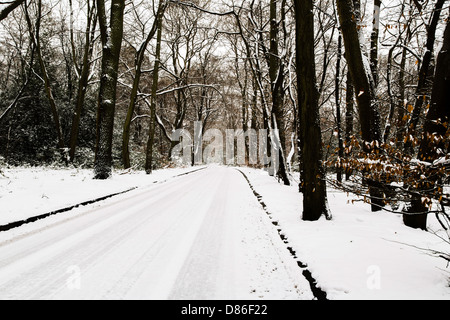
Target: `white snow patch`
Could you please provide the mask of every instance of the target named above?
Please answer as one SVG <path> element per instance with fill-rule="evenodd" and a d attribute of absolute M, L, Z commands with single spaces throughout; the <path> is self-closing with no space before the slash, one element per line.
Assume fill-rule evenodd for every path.
<path fill-rule="evenodd" d="M 261 196 L 274 220 L 278 221 L 283 233 L 288 237 L 289 244 L 295 251 L 300 261 L 307 264 L 309 269 L 321 288 L 326 291 L 328 299 L 361 299 L 365 300 L 388 299 L 450 299 L 450 269 L 445 260 L 431 255 L 428 249 L 432 249 L 449 252 L 449 245 L 433 233 L 406 227 L 403 223 L 401 215 L 385 212 L 370 213 L 370 205 L 359 202 L 352 203 L 352 197 L 339 191 L 328 188 L 328 201 L 333 218 L 330 222 L 324 218 L 314 222 L 309 222 L 301 220 L 302 208 L 302 196 L 298 191 L 298 185 L 286 186 L 279 184 L 264 171 L 246 168 L 241 170 L 245 172 L 255 189 Z M 428 221 L 430 230 L 439 231 L 440 227 L 434 215 L 430 215 Z"/>
<path fill-rule="evenodd" d="M 93 170 L 68 168 L 64 169 L 51 169 L 43 167 L 23 167 L 19 168 L 2 168 L 3 173 L 0 177 L 0 226 L 8 223 L 47 213 L 53 211 L 112 194 L 124 191 L 134 187 L 143 187 L 195 169 L 197 168 L 175 168 L 156 170 L 149 176 L 142 171 L 129 171 L 113 170 L 112 178 L 105 180 L 95 180 Z"/>

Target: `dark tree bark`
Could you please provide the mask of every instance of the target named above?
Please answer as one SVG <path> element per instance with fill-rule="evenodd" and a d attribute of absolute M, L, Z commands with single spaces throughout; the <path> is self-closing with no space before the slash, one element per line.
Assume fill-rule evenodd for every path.
<path fill-rule="evenodd" d="M 270 0 L 270 37 L 269 62 L 269 74 L 271 83 L 272 103 L 272 109 L 271 120 L 274 128 L 278 129 L 280 147 L 278 148 L 279 158 L 278 172 L 276 172 L 277 177 L 282 180 L 285 185 L 291 185 L 287 174 L 284 149 L 286 140 L 285 135 L 285 126 L 283 110 L 284 90 L 283 91 L 284 75 L 284 66 L 279 56 L 279 51 L 278 46 L 279 36 L 278 38 L 279 28 L 277 18 L 277 0 Z"/>
<path fill-rule="evenodd" d="M 355 90 L 363 141 L 363 150 L 369 154 L 378 150 L 382 140 L 381 133 L 379 108 L 375 93 L 375 85 L 371 73 L 369 62 L 361 51 L 355 8 L 352 0 L 337 0 L 337 5 L 341 29 L 344 41 L 345 51 L 348 67 Z M 372 211 L 380 211 L 383 205 L 383 191 L 377 187 L 375 181 L 368 180 L 370 194 L 372 207 Z"/>
<path fill-rule="evenodd" d="M 429 88 L 428 78 L 432 59 L 435 40 L 436 31 L 443 5 L 446 0 L 437 0 L 433 12 L 430 24 L 427 29 L 427 34 L 426 49 L 419 72 L 419 78 L 415 93 L 416 99 L 412 113 L 407 125 L 407 136 L 408 138 L 405 143 L 404 148 L 405 153 L 412 155 L 414 154 L 414 139 L 416 136 L 416 131 L 417 127 L 423 107 L 424 97 L 427 93 Z"/>
<path fill-rule="evenodd" d="M 341 72 L 340 68 L 342 53 L 342 37 L 340 32 L 338 37 L 337 58 L 336 65 L 335 88 L 335 93 L 336 115 L 336 121 L 338 145 L 338 155 L 340 159 L 344 159 L 344 149 L 342 136 L 341 115 L 340 92 L 340 72 Z M 339 166 L 337 169 L 337 181 L 342 182 L 342 168 Z"/>
<path fill-rule="evenodd" d="M 10 1 L 12 2 L 5 7 L 5 8 L 0 11 L 0 21 L 1 21 L 7 17 L 11 12 L 23 3 L 25 3 L 25 0 L 16 0 L 14 1 Z"/>
<path fill-rule="evenodd" d="M 298 92 L 300 131 L 301 167 L 303 183 L 303 220 L 317 220 L 323 215 L 330 219 L 331 217 L 328 210 L 326 192 L 326 185 L 322 160 L 322 142 L 320 126 L 318 97 L 319 95 L 316 84 L 314 45 L 314 23 L 313 4 L 312 0 L 294 0 L 294 4 L 296 21 L 296 53 Z"/>
<path fill-rule="evenodd" d="M 392 90 L 392 76 L 393 52 L 397 44 L 400 39 L 400 36 L 396 39 L 396 43 L 390 49 L 388 54 L 387 67 L 387 76 L 386 74 L 387 89 L 389 100 L 390 105 L 388 117 L 387 118 L 383 135 L 383 143 L 387 143 L 389 138 L 392 127 L 392 123 L 394 118 L 395 111 L 398 105 L 398 104 L 394 97 Z"/>
<path fill-rule="evenodd" d="M 402 55 L 398 77 L 399 94 L 398 105 L 397 122 L 396 145 L 397 148 L 402 149 L 403 145 L 403 140 L 405 136 L 405 122 L 404 118 L 405 112 L 404 104 L 405 98 L 405 76 L 406 58 L 407 52 L 406 48 L 403 48 Z"/>
<path fill-rule="evenodd" d="M 424 125 L 424 136 L 421 142 L 418 155 L 418 159 L 422 161 L 431 163 L 435 160 L 444 156 L 448 152 L 446 144 L 448 144 L 448 126 L 450 118 L 450 96 L 449 92 L 450 84 L 450 24 L 448 21 L 444 34 L 444 43 L 438 55 L 430 106 Z M 427 229 L 427 208 L 421 200 L 420 192 L 424 190 L 432 190 L 435 186 L 433 185 L 439 181 L 439 175 L 427 177 L 428 181 L 419 180 L 418 194 L 413 197 L 409 214 L 404 214 L 403 218 L 405 225 L 415 228 Z"/>
<path fill-rule="evenodd" d="M 150 117 L 149 124 L 149 134 L 147 144 L 146 157 L 145 170 L 147 174 L 152 174 L 153 150 L 154 139 L 156 124 L 156 96 L 158 85 L 159 73 L 160 59 L 161 45 L 162 29 L 163 15 L 163 11 L 157 15 L 157 21 L 156 25 L 157 31 L 157 40 L 155 58 L 153 73 L 152 87 L 151 92 Z"/>
<path fill-rule="evenodd" d="M 351 79 L 350 73 L 347 71 L 346 90 L 346 102 L 345 125 L 345 152 L 344 156 L 348 158 L 350 156 L 351 150 L 350 145 L 351 147 L 351 143 L 353 132 L 354 102 L 354 92 L 353 85 Z M 346 180 L 349 180 L 351 175 L 351 168 L 347 167 L 345 172 L 346 176 Z"/>
<path fill-rule="evenodd" d="M 112 145 L 113 133 L 115 110 L 119 60 L 123 35 L 123 19 L 125 4 L 124 0 L 111 0 L 110 19 L 109 25 L 107 20 L 105 4 L 105 0 L 97 0 L 97 6 L 99 23 L 101 38 L 103 49 L 100 84 L 97 113 L 97 136 L 94 169 L 96 179 L 106 179 L 110 177 L 112 169 Z"/>
<path fill-rule="evenodd" d="M 432 91 L 431 102 L 424 126 L 424 137 L 421 143 L 419 151 L 419 159 L 423 161 L 431 162 L 442 156 L 444 156 L 447 150 L 445 146 L 446 140 L 445 140 L 450 118 L 450 91 L 449 93 L 450 85 L 450 22 L 447 23 L 444 34 L 444 40 L 443 45 L 437 57 L 436 69 L 434 77 L 434 83 Z"/>
<path fill-rule="evenodd" d="M 379 35 L 380 13 L 382 0 L 374 0 L 374 7 L 372 28 L 371 39 L 370 63 L 372 73 L 375 85 L 379 84 L 378 83 L 378 39 Z"/>

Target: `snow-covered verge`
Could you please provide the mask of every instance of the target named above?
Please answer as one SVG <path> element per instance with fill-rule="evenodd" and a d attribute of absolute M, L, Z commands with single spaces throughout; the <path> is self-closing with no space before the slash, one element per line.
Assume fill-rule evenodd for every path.
<path fill-rule="evenodd" d="M 239 168 L 245 173 L 256 192 L 261 195 L 271 219 L 278 222 L 278 227 L 287 238 L 288 246 L 293 248 L 299 260 L 306 264 L 319 285 L 327 294 L 327 299 L 371 299 L 399 299 L 420 300 L 429 299 L 450 300 L 450 267 L 444 259 L 431 255 L 429 249 L 448 252 L 450 247 L 435 234 L 404 226 L 401 215 L 385 212 L 371 213 L 369 205 L 359 202 L 353 202 L 354 197 L 332 189 L 328 189 L 328 200 L 333 219 L 328 221 L 324 218 L 314 222 L 301 221 L 302 205 L 302 198 L 297 185 L 285 186 L 279 183 L 265 171 L 247 168 Z M 429 230 L 437 231 L 440 227 L 433 214 L 429 216 Z"/>
<path fill-rule="evenodd" d="M 87 169 L 65 168 L 29 167 L 12 168 L 2 168 L 0 175 L 0 226 L 68 207 L 109 195 L 126 191 L 133 188 L 148 186 L 163 181 L 172 177 L 198 169 L 203 167 L 171 168 L 156 170 L 149 176 L 142 171 L 134 171 L 114 170 L 111 178 L 106 180 L 93 180 L 93 170 Z"/>

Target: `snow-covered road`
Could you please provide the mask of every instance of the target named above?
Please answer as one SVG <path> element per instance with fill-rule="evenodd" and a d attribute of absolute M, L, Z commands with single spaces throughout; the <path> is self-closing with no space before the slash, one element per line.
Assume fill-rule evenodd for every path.
<path fill-rule="evenodd" d="M 243 177 L 236 169 L 214 166 L 203 170 L 182 176 L 105 201 L 100 205 L 88 205 L 78 213 L 41 228 L 0 243 L 0 299 L 312 299 L 308 284 Z"/>

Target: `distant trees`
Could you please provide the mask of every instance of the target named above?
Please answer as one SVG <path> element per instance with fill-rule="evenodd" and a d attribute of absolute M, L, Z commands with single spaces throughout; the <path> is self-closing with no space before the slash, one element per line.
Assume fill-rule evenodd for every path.
<path fill-rule="evenodd" d="M 25 16 L 31 41 L 35 49 L 36 57 L 40 67 L 41 78 L 43 82 L 46 95 L 49 103 L 54 124 L 54 128 L 57 136 L 58 147 L 62 153 L 65 146 L 63 138 L 62 130 L 60 122 L 60 116 L 59 112 L 53 93 L 52 85 L 51 85 L 47 68 L 43 55 L 40 37 L 41 28 L 42 8 L 42 1 L 38 0 L 36 6 L 36 16 L 34 17 L 35 23 L 33 26 L 28 9 L 28 5 L 25 3 Z"/>
<path fill-rule="evenodd" d="M 48 162 L 54 155 L 60 160 L 66 160 L 66 144 L 64 140 L 64 124 L 61 120 L 62 116 L 67 110 L 64 100 L 65 95 L 63 88 L 64 79 L 58 72 L 58 66 L 52 62 L 61 58 L 61 52 L 50 44 L 52 38 L 56 38 L 61 34 L 58 28 L 58 21 L 49 15 L 50 8 L 42 1 L 35 1 L 17 6 L 16 10 L 9 12 L 8 18 L 3 21 L 2 58 L 8 67 L 1 96 L 8 104 L 7 108 L 2 110 L 0 117 L 0 137 L 3 154 L 8 159 L 13 163 L 30 160 Z M 8 19 L 9 25 L 4 24 Z"/>

